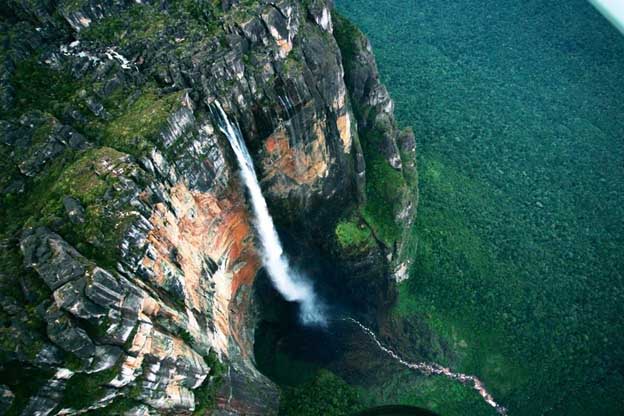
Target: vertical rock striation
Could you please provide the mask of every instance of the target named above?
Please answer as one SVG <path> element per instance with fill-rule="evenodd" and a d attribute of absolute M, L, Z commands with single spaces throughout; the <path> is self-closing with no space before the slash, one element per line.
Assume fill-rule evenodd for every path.
<path fill-rule="evenodd" d="M 414 170 L 414 135 L 397 131 L 390 98 L 378 79 L 370 47 L 360 34 L 345 33 L 345 21 L 332 19 L 331 4 L 324 0 L 233 1 L 207 2 L 60 0 L 45 1 L 9 0 L 0 13 L 2 45 L 0 64 L 1 239 L 0 278 L 0 374 L 3 380 L 1 407 L 11 414 L 78 414 L 97 409 L 113 414 L 150 414 L 216 410 L 216 414 L 275 414 L 278 401 L 278 389 L 254 368 L 253 348 L 256 313 L 252 287 L 261 265 L 235 160 L 210 110 L 217 98 L 231 118 L 238 121 L 252 154 L 270 209 L 280 225 L 301 238 L 301 244 L 317 247 L 345 277 L 343 281 L 316 281 L 340 294 L 360 299 L 359 306 L 375 310 L 393 298 L 393 270 L 400 279 L 407 267 L 403 260 L 404 239 L 393 230 L 409 227 L 416 201 L 405 186 Z M 373 194 L 387 168 L 398 182 L 385 212 L 380 211 Z M 354 229 L 366 238 L 355 242 L 341 231 Z M 369 163 L 376 175 L 368 177 Z"/>

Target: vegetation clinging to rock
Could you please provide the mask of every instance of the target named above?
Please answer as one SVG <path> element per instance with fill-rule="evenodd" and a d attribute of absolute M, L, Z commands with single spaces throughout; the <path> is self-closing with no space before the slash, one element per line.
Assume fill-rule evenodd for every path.
<path fill-rule="evenodd" d="M 369 227 L 357 218 L 353 218 L 348 220 L 343 220 L 338 223 L 335 230 L 336 237 L 341 247 L 346 250 L 356 252 L 365 251 L 376 243 Z"/>

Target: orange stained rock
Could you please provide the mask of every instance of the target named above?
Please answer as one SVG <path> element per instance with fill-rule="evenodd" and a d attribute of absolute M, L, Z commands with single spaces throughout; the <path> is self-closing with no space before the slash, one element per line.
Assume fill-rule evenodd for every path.
<path fill-rule="evenodd" d="M 231 333 L 231 302 L 242 285 L 251 285 L 260 265 L 254 244 L 253 231 L 248 219 L 249 215 L 239 193 L 232 189 L 225 196 L 191 191 L 182 182 L 169 189 L 170 204 L 157 204 L 150 220 L 153 226 L 147 237 L 151 252 L 142 259 L 142 265 L 151 271 L 153 282 L 166 289 L 173 279 L 178 279 L 184 291 L 184 302 L 189 310 L 205 311 L 210 309 L 217 332 L 213 336 L 221 351 L 227 352 L 227 338 Z M 184 319 L 189 319 L 188 331 L 194 336 L 206 336 L 194 320 L 186 315 L 173 314 L 166 308 L 159 308 L 150 301 L 144 301 L 143 309 L 146 315 L 159 314 L 179 323 Z M 218 270 L 211 275 L 206 274 L 209 261 L 218 264 Z"/>
<path fill-rule="evenodd" d="M 343 146 L 343 150 L 345 153 L 349 153 L 351 149 L 352 142 L 351 129 L 351 121 L 349 115 L 349 113 L 345 113 L 337 119 L 336 123 Z"/>
<path fill-rule="evenodd" d="M 284 175 L 294 182 L 289 184 L 281 183 L 274 191 L 281 193 L 286 193 L 293 187 L 304 184 L 309 185 L 316 183 L 318 179 L 326 176 L 328 168 L 328 155 L 324 130 L 325 124 L 320 120 L 316 120 L 314 127 L 314 137 L 310 141 L 292 146 L 285 129 L 276 130 L 265 142 L 264 148 L 268 155 L 264 160 L 263 167 L 267 178 L 271 178 L 276 175 Z"/>
<path fill-rule="evenodd" d="M 160 306 L 155 299 L 154 299 L 150 297 L 147 297 L 143 299 L 142 310 L 142 312 L 149 316 L 153 316 L 158 314 L 160 310 Z"/>

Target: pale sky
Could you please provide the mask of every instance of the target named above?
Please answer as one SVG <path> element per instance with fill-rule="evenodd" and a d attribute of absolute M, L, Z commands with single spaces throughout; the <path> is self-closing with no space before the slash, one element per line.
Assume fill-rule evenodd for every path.
<path fill-rule="evenodd" d="M 599 10 L 624 34 L 624 0 L 590 0 L 594 5 Z"/>

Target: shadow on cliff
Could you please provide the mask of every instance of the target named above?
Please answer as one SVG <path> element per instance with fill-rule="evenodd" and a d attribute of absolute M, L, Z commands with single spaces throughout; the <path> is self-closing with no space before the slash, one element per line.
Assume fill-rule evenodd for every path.
<path fill-rule="evenodd" d="M 329 369 L 347 380 L 357 384 L 374 384 L 382 380 L 384 374 L 398 369 L 393 364 L 388 365 L 386 357 L 362 334 L 360 330 L 342 319 L 348 316 L 357 316 L 357 308 L 340 302 L 333 296 L 332 290 L 318 290 L 328 306 L 328 327 L 303 326 L 298 317 L 298 304 L 287 301 L 276 291 L 265 271 L 261 270 L 255 282 L 254 290 L 259 316 L 255 334 L 254 352 L 257 368 L 273 381 L 282 386 L 295 386 L 312 380 L 319 369 Z M 302 267 L 307 272 L 315 268 L 320 274 L 324 268 L 322 264 L 317 264 L 312 267 Z M 332 270 L 325 270 L 325 278 L 332 274 Z"/>

